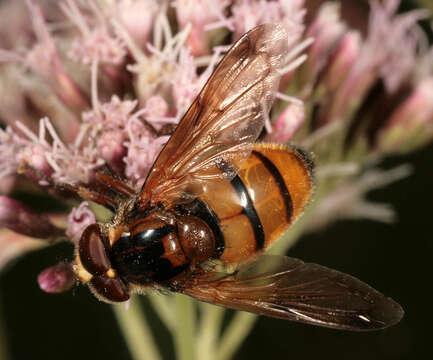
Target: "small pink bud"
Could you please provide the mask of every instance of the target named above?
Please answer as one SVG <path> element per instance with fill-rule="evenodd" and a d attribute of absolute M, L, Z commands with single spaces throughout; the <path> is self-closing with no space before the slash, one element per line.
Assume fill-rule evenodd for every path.
<path fill-rule="evenodd" d="M 289 44 L 292 45 L 298 41 L 304 31 L 303 19 L 305 12 L 303 6 L 304 0 L 268 1 L 259 1 L 241 0 L 239 1 L 233 1 L 233 5 L 230 10 L 231 14 L 230 21 L 226 26 L 230 28 L 234 28 L 234 40 L 239 39 L 243 34 L 260 24 L 272 22 L 279 22 L 287 31 Z"/>
<path fill-rule="evenodd" d="M 327 85 L 328 91 L 333 91 L 339 87 L 346 77 L 350 69 L 355 62 L 359 54 L 361 46 L 361 39 L 360 34 L 356 31 L 350 31 L 344 35 L 340 42 L 331 62 L 324 81 Z"/>
<path fill-rule="evenodd" d="M 400 14 L 396 13 L 399 6 L 400 0 L 384 1 L 370 1 L 371 8 L 367 35 L 361 45 L 358 56 L 347 77 L 337 90 L 328 118 L 333 120 L 343 118 L 357 108 L 369 91 L 379 79 L 383 83 L 388 94 L 396 94 L 401 86 L 411 80 L 412 72 L 416 64 L 419 52 L 425 41 L 423 32 L 417 30 L 416 22 L 426 16 L 424 9 Z"/>
<path fill-rule="evenodd" d="M 191 54 L 195 56 L 201 56 L 210 54 L 210 37 L 208 32 L 206 32 L 201 28 L 193 27 L 190 32 L 189 36 L 187 40 L 187 43 L 191 51 Z"/>
<path fill-rule="evenodd" d="M 364 97 L 372 87 L 377 79 L 377 74 L 372 69 L 359 67 L 355 65 L 350 71 L 348 77 L 343 82 L 340 87 L 336 90 L 333 101 L 330 106 L 330 108 L 326 117 L 327 121 L 326 122 L 344 119 L 345 115 L 352 113 L 362 101 Z"/>
<path fill-rule="evenodd" d="M 90 33 L 83 37 L 74 39 L 69 54 L 72 60 L 88 65 L 91 64 L 94 59 L 98 59 L 101 63 L 106 64 L 121 65 L 127 53 L 125 49 L 125 46 L 120 38 L 113 37 L 108 33 L 104 27 L 93 29 Z"/>
<path fill-rule="evenodd" d="M 9 194 L 15 189 L 17 181 L 17 176 L 15 175 L 7 175 L 9 176 L 4 176 L 0 178 L 0 194 Z"/>
<path fill-rule="evenodd" d="M 280 115 L 276 120 L 273 125 L 272 132 L 268 136 L 269 140 L 281 143 L 285 143 L 292 139 L 294 135 L 304 122 L 305 118 L 305 112 L 303 104 L 291 103 L 293 104 L 288 105 L 284 111 Z"/>
<path fill-rule="evenodd" d="M 79 31 L 79 35 L 74 37 L 71 42 L 71 46 L 69 50 L 69 55 L 72 60 L 89 65 L 96 59 L 101 64 L 121 65 L 127 53 L 124 42 L 114 33 L 110 31 L 108 24 L 109 20 L 105 17 L 100 9 L 92 2 L 89 7 L 92 8 L 90 12 L 86 11 L 78 5 L 76 1 L 64 1 L 59 5 L 72 24 L 74 24 Z M 93 24 L 90 17 L 95 16 L 99 21 Z"/>
<path fill-rule="evenodd" d="M 425 143 L 433 137 L 433 77 L 428 77 L 419 84 L 412 93 L 393 113 L 385 126 L 379 134 L 378 141 L 378 145 L 381 150 L 388 151 L 407 151 Z"/>
<path fill-rule="evenodd" d="M 211 32 L 207 31 L 205 26 L 213 23 L 225 21 L 224 12 L 228 4 L 227 0 L 220 1 L 208 0 L 178 0 L 173 3 L 176 9 L 176 15 L 179 24 L 182 30 L 189 24 L 191 27 L 187 41 L 187 44 L 190 49 L 192 55 L 197 56 L 206 55 L 210 53 L 210 44 Z"/>
<path fill-rule="evenodd" d="M 30 21 L 25 6 L 26 6 L 24 1 L 0 1 L 0 18 L 4 19 L 6 20 L 0 22 L 0 48 L 8 49 L 17 48 L 25 48 L 29 46 L 34 39 Z"/>
<path fill-rule="evenodd" d="M 39 274 L 37 280 L 39 285 L 42 290 L 48 293 L 59 293 L 64 292 L 70 289 L 74 286 L 76 281 L 74 273 L 71 264 L 65 263 L 60 263 L 44 270 Z"/>
<path fill-rule="evenodd" d="M 109 101 L 100 105 L 99 113 L 93 110 L 88 112 L 83 113 L 82 118 L 83 118 L 83 122 L 98 125 L 102 125 L 105 131 L 108 128 L 117 130 L 126 126 L 129 118 L 132 116 L 134 110 L 137 106 L 138 101 L 134 100 L 121 100 L 117 95 L 113 95 Z"/>
<path fill-rule="evenodd" d="M 114 9 L 115 13 L 114 15 L 118 18 L 129 34 L 137 45 L 144 49 L 149 39 L 152 30 L 153 20 L 157 17 L 157 13 L 161 5 L 156 1 L 147 1 L 128 0 L 124 1 L 121 1 L 116 4 Z"/>
<path fill-rule="evenodd" d="M 346 27 L 340 19 L 339 8 L 338 4 L 334 3 L 325 3 L 321 7 L 315 20 L 308 29 L 306 37 L 310 37 L 314 38 L 314 42 L 311 46 L 308 55 L 308 59 L 304 67 L 304 77 L 303 82 L 306 83 L 313 82 L 318 73 L 324 69 L 328 62 L 332 51 L 339 42 L 345 31 Z"/>
<path fill-rule="evenodd" d="M 62 59 L 55 42 L 50 32 L 43 16 L 41 8 L 32 2 L 27 1 L 37 41 L 31 50 L 26 54 L 26 62 L 31 69 L 42 77 L 52 88 L 55 93 L 64 103 L 77 112 L 89 107 L 89 102 L 86 96 L 69 74 L 64 65 Z M 73 122 L 73 118 L 68 121 Z"/>
<path fill-rule="evenodd" d="M 141 122 L 132 120 L 128 126 L 128 132 L 130 140 L 126 144 L 128 152 L 124 159 L 125 165 L 126 163 L 125 172 L 126 176 L 139 188 L 144 181 L 153 163 L 168 139 L 168 136 L 163 136 L 155 138 L 143 125 Z"/>
<path fill-rule="evenodd" d="M 52 237 L 61 232 L 61 230 L 52 224 L 46 215 L 38 213 L 17 201 L 11 198 L 4 196 L 0 196 L 0 225 L 20 234 L 26 235 L 31 237 L 47 239 Z"/>
<path fill-rule="evenodd" d="M 76 244 L 80 239 L 83 232 L 87 226 L 96 222 L 96 218 L 92 211 L 88 207 L 88 202 L 82 202 L 78 208 L 74 208 L 68 216 L 67 223 L 66 234 L 71 241 Z"/>
<path fill-rule="evenodd" d="M 121 171 L 124 164 L 123 159 L 127 152 L 126 148 L 124 144 L 126 137 L 125 133 L 119 130 L 110 130 L 112 131 L 107 131 L 101 134 L 97 141 L 97 147 L 100 157 L 106 161 L 111 167 L 113 169 L 117 171 Z"/>
<path fill-rule="evenodd" d="M 167 115 L 168 113 L 168 105 L 166 101 L 160 96 L 158 94 L 147 99 L 145 107 L 146 109 L 146 116 L 153 117 L 162 117 Z"/>
<path fill-rule="evenodd" d="M 53 71 L 52 78 L 49 79 L 54 91 L 63 102 L 66 105 L 71 109 L 77 112 L 80 112 L 90 107 L 90 103 L 87 96 L 72 77 L 61 64 L 57 64 L 57 71 Z M 71 120 L 68 121 L 71 123 Z"/>
<path fill-rule="evenodd" d="M 42 174 L 48 177 L 53 173 L 53 169 L 48 162 L 45 155 L 47 152 L 47 148 L 39 144 L 31 144 L 23 149 L 21 153 L 18 156 L 21 163 L 27 164 L 32 168 L 38 171 L 38 173 Z"/>

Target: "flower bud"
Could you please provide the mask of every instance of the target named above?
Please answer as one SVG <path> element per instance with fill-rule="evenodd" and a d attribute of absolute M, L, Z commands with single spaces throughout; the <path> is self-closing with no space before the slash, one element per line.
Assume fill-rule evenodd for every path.
<path fill-rule="evenodd" d="M 159 95 L 155 95 L 147 99 L 145 107 L 146 109 L 146 116 L 153 117 L 162 117 L 167 115 L 168 111 L 168 105 L 165 99 Z"/>
<path fill-rule="evenodd" d="M 93 213 L 88 207 L 88 202 L 82 202 L 78 208 L 74 208 L 68 216 L 67 223 L 66 234 L 71 241 L 76 244 L 78 243 L 84 230 L 91 224 L 95 223 L 96 221 L 95 215 Z"/>
<path fill-rule="evenodd" d="M 0 194 L 8 194 L 12 192 L 15 189 L 17 181 L 17 176 L 13 175 L 8 175 L 0 178 Z"/>
<path fill-rule="evenodd" d="M 123 145 L 126 139 L 126 135 L 122 131 L 116 130 L 109 131 L 103 132 L 97 141 L 97 147 L 100 157 L 106 161 L 114 171 L 120 172 L 123 168 L 123 159 L 126 154 L 126 147 Z"/>
<path fill-rule="evenodd" d="M 134 138 L 131 137 L 131 141 L 127 143 L 128 151 L 127 155 L 124 159 L 125 165 L 126 163 L 125 172 L 126 176 L 133 181 L 137 188 L 141 187 L 153 163 L 168 139 L 168 136 L 163 136 L 156 138 L 145 132 Z"/>
<path fill-rule="evenodd" d="M 15 47 L 26 48 L 31 44 L 34 38 L 33 37 L 32 30 L 28 15 L 25 10 L 25 2 L 21 1 L 6 0 L 0 2 L 0 17 L 3 19 L 7 19 L 7 21 L 0 21 L 0 48 L 9 49 Z"/>
<path fill-rule="evenodd" d="M 303 84 L 313 83 L 318 73 L 326 67 L 335 48 L 340 41 L 346 29 L 346 27 L 340 19 L 339 11 L 340 11 L 339 5 L 335 3 L 325 3 L 320 9 L 315 21 L 312 23 L 307 31 L 306 37 L 312 37 L 315 41 L 311 46 L 308 55 L 308 59 L 303 69 Z"/>
<path fill-rule="evenodd" d="M 0 226 L 3 226 L 17 233 L 37 238 L 48 239 L 60 233 L 62 231 L 52 224 L 46 215 L 38 213 L 17 201 L 11 198 L 4 196 L 0 196 Z"/>
<path fill-rule="evenodd" d="M 291 103 L 293 104 L 288 105 L 285 110 L 281 113 L 274 123 L 272 129 L 272 133 L 267 136 L 269 140 L 281 143 L 285 143 L 292 139 L 297 130 L 301 127 L 304 122 L 305 118 L 304 104 Z"/>
<path fill-rule="evenodd" d="M 421 31 L 416 30 L 416 22 L 426 16 L 425 11 L 421 10 L 400 14 L 396 13 L 400 2 L 394 0 L 384 2 L 372 1 L 367 35 L 360 48 L 358 56 L 347 77 L 337 91 L 329 118 L 334 119 L 340 119 L 351 113 L 362 103 L 363 99 L 377 82 L 379 80 L 383 83 L 388 94 L 395 94 L 406 83 L 411 81 L 411 74 L 417 61 L 419 51 L 424 45 L 425 38 Z"/>
<path fill-rule="evenodd" d="M 37 170 L 41 174 L 49 178 L 53 172 L 52 168 L 48 162 L 46 156 L 47 149 L 43 145 L 39 144 L 31 144 L 31 145 L 24 147 L 18 156 L 20 163 L 25 163 L 33 169 Z"/>
<path fill-rule="evenodd" d="M 304 31 L 303 19 L 305 14 L 305 9 L 303 8 L 304 0 L 292 0 L 288 1 L 234 1 L 230 11 L 231 14 L 230 21 L 227 25 L 228 28 L 234 28 L 233 40 L 238 40 L 244 33 L 261 24 L 273 22 L 278 22 L 287 30 L 288 38 L 288 42 L 290 46 L 294 45 L 299 39 Z"/>
<path fill-rule="evenodd" d="M 160 6 L 156 1 L 124 0 L 117 3 L 114 8 L 114 16 L 118 18 L 133 40 L 138 45 L 143 49 L 145 49 L 147 43 L 151 39 L 149 39 L 152 29 L 153 21 L 156 17 Z"/>
<path fill-rule="evenodd" d="M 48 293 L 59 293 L 64 292 L 72 288 L 75 284 L 76 279 L 71 265 L 67 263 L 60 263 L 44 270 L 38 275 L 37 280 L 39 285 L 42 290 Z"/>
<path fill-rule="evenodd" d="M 350 69 L 357 59 L 361 45 L 361 35 L 356 31 L 350 31 L 343 36 L 333 57 L 329 65 L 324 81 L 326 84 L 328 91 L 334 91 L 339 87 L 346 77 Z"/>
<path fill-rule="evenodd" d="M 378 147 L 383 151 L 394 151 L 403 152 L 411 150 L 423 144 L 427 141 L 433 138 L 433 77 L 428 77 L 421 82 L 415 89 L 411 95 L 396 109 L 378 136 Z"/>
<path fill-rule="evenodd" d="M 211 32 L 206 30 L 205 26 L 222 19 L 224 15 L 224 10 L 228 4 L 228 1 L 200 0 L 178 0 L 174 2 L 175 6 L 177 19 L 182 30 L 189 24 L 192 26 L 188 36 L 187 43 L 190 49 L 192 55 L 197 56 L 206 55 L 210 53 Z"/>
<path fill-rule="evenodd" d="M 27 2 L 33 23 L 34 30 L 37 38 L 37 41 L 31 50 L 26 56 L 26 62 L 31 69 L 42 77 L 64 103 L 72 109 L 78 112 L 90 106 L 86 96 L 69 74 L 64 65 L 61 56 L 46 24 L 40 7 L 30 2 Z"/>

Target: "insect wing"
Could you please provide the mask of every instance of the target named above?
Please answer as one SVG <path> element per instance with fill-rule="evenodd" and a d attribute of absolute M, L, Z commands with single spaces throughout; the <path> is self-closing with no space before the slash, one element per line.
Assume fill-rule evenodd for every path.
<path fill-rule="evenodd" d="M 380 293 L 368 285 L 349 275 L 312 263 L 305 263 L 300 260 L 282 256 L 264 255 L 257 261 L 243 267 L 238 271 L 232 274 L 205 272 L 193 278 L 181 286 L 179 291 L 203 301 L 215 304 L 268 316 L 339 329 L 362 331 L 375 330 L 387 327 L 397 323 L 403 317 L 403 310 L 396 302 Z"/>
<path fill-rule="evenodd" d="M 176 130 L 167 143 L 154 164 L 145 183 L 141 195 L 142 203 L 151 198 L 155 201 L 168 198 L 171 192 L 177 192 L 189 183 L 221 177 L 221 172 L 214 166 L 222 159 L 228 160 L 235 155 L 237 159 L 247 158 L 251 150 L 251 144 L 258 138 L 264 124 L 266 114 L 269 110 L 279 83 L 280 75 L 278 71 L 284 64 L 288 49 L 287 34 L 279 24 L 266 24 L 257 27 L 246 34 L 234 45 L 220 63 L 202 90 L 180 122 Z M 222 174 L 227 177 L 231 174 Z"/>

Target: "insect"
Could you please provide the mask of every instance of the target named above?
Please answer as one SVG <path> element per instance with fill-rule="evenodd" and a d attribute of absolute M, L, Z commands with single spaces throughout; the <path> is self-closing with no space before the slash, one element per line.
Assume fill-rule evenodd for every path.
<path fill-rule="evenodd" d="M 114 211 L 111 222 L 89 225 L 84 231 L 76 251 L 76 274 L 101 301 L 124 302 L 133 294 L 156 286 L 184 294 L 206 302 L 269 316 L 340 329 L 369 330 L 384 328 L 397 323 L 404 313 L 398 304 L 359 280 L 335 270 L 283 256 L 262 255 L 263 251 L 278 239 L 302 212 L 312 196 L 312 163 L 307 153 L 297 148 L 274 144 L 256 143 L 265 122 L 265 115 L 272 103 L 279 84 L 279 70 L 283 67 L 288 49 L 287 35 L 279 24 L 264 24 L 245 34 L 227 53 L 185 115 L 155 162 L 140 192 L 136 193 L 125 183 L 104 173 L 97 174 L 101 187 L 98 191 L 82 188 L 77 190 L 81 196 L 95 201 Z"/>

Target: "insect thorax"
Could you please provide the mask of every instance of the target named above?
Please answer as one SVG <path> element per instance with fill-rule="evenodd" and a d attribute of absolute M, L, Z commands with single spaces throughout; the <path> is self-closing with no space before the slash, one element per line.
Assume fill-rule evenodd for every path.
<path fill-rule="evenodd" d="M 193 264 L 201 263 L 213 255 L 214 247 L 214 237 L 212 231 L 205 221 L 193 215 L 169 213 L 159 210 L 155 210 L 146 217 L 136 221 L 129 227 L 129 231 L 123 233 L 111 247 L 111 261 L 119 276 L 131 283 L 142 285 L 163 282 L 177 276 Z"/>

